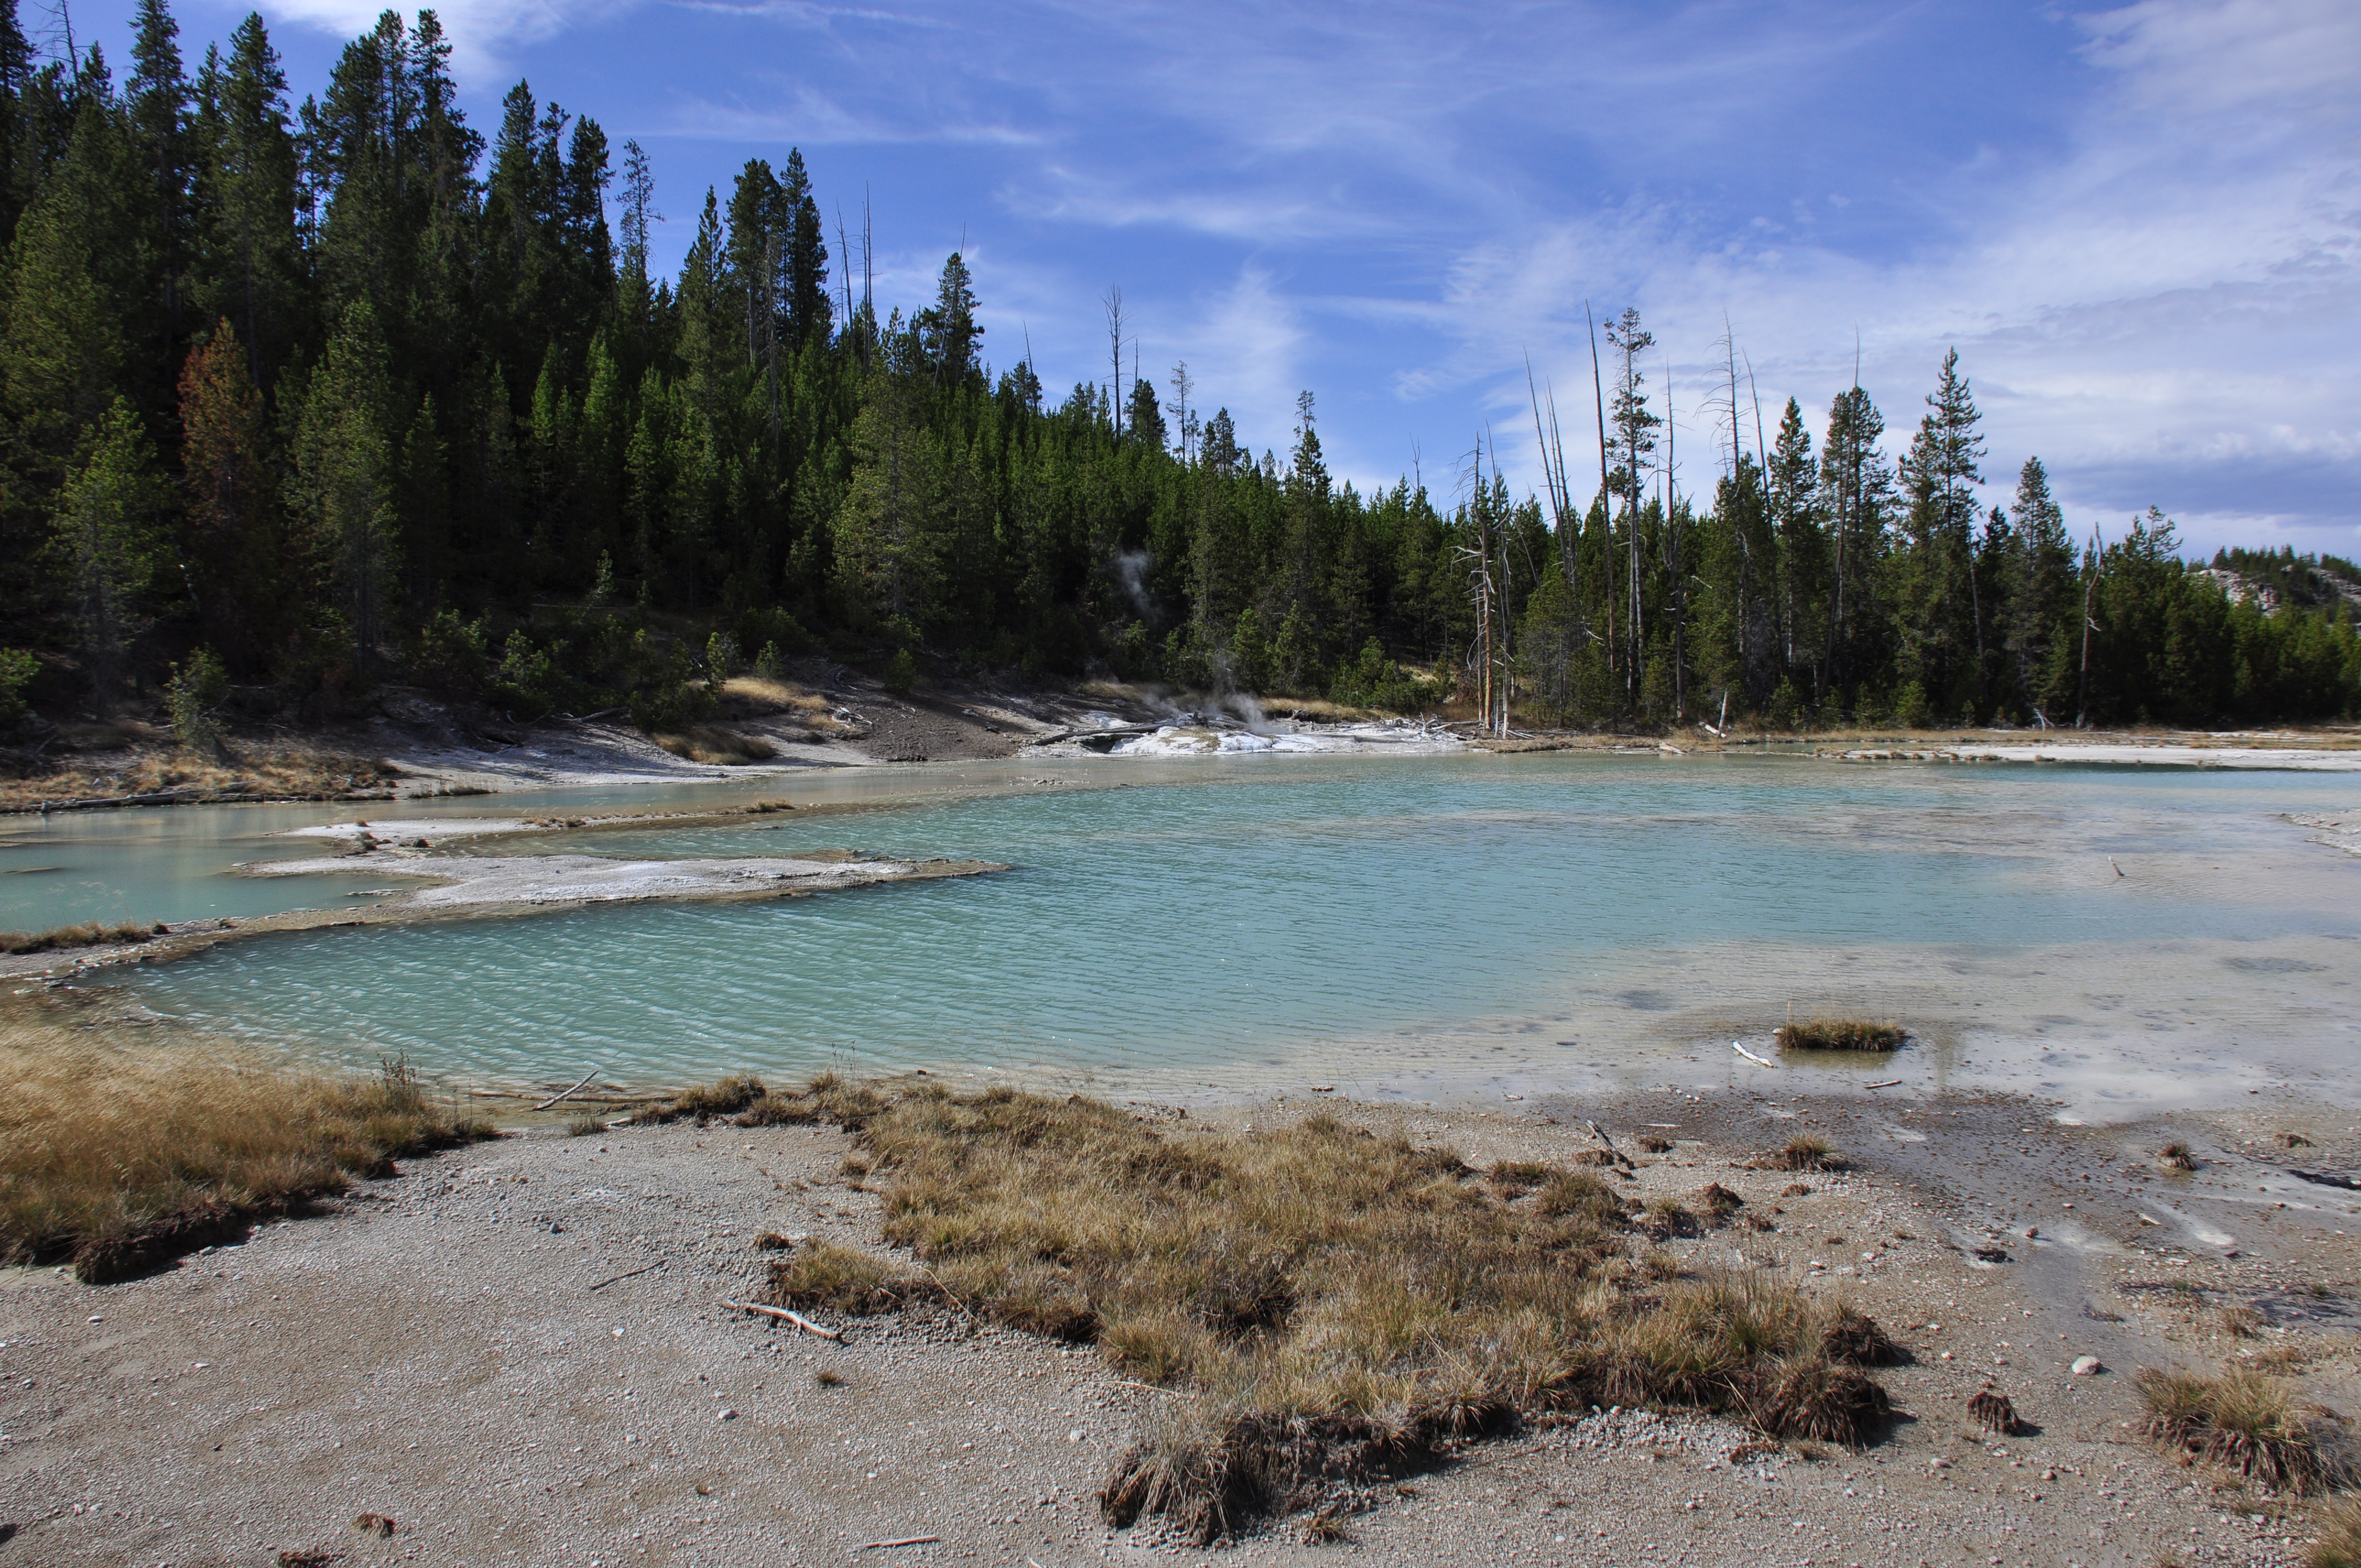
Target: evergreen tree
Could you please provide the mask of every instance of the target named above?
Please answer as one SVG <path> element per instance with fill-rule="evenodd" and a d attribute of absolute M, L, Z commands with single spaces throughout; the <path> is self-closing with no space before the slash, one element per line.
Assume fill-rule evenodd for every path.
<path fill-rule="evenodd" d="M 156 470 L 153 448 L 128 400 L 117 396 L 90 435 L 88 457 L 69 476 L 59 498 L 52 527 L 52 550 L 64 573 L 84 672 L 90 680 L 93 707 L 102 718 L 109 710 L 121 683 L 129 645 L 148 625 L 144 598 L 156 572 L 166 490 Z"/>
<path fill-rule="evenodd" d="M 1946 353 L 1937 388 L 1901 469 L 1910 500 L 1897 576 L 1901 674 L 1944 705 L 1944 718 L 1983 704 L 1985 678 L 1979 507 L 1969 487 L 1981 482 L 1978 462 L 1984 449 L 1968 379 L 1959 372 L 1957 350 Z"/>
<path fill-rule="evenodd" d="M 180 380 L 182 483 L 198 610 L 210 643 L 236 664 L 250 665 L 265 645 L 281 589 L 274 521 L 277 496 L 263 400 L 251 377 L 248 357 L 229 320 L 223 318 L 210 336 L 189 352 Z"/>
<path fill-rule="evenodd" d="M 1819 466 L 1821 510 L 1829 528 L 1829 601 L 1828 620 L 1827 682 L 1829 692 L 1853 697 L 1865 676 L 1873 676 L 1883 644 L 1875 590 L 1883 572 L 1894 498 L 1892 472 L 1879 446 L 1884 429 L 1882 416 L 1866 392 L 1857 385 L 1833 399 Z"/>
<path fill-rule="evenodd" d="M 808 345 L 828 343 L 831 329 L 831 307 L 828 286 L 829 255 L 825 243 L 825 231 L 807 170 L 798 149 L 791 148 L 781 177 L 781 196 L 788 216 L 784 283 L 788 341 L 798 350 Z"/>
<path fill-rule="evenodd" d="M 1820 692 L 1826 598 L 1828 577 L 1828 543 L 1818 509 L 1818 466 L 1798 401 L 1791 396 L 1784 411 L 1768 467 L 1769 509 L 1777 542 L 1777 605 L 1780 665 L 1785 677 L 1792 680 L 1808 666 L 1813 674 L 1806 684 L 1816 696 Z"/>
<path fill-rule="evenodd" d="M 318 603 L 340 620 L 359 680 L 368 683 L 387 630 L 400 554 L 389 372 L 385 345 L 373 308 L 364 300 L 350 304 L 310 385 L 297 430 L 293 501 L 304 529 L 303 539 Z"/>
<path fill-rule="evenodd" d="M 943 385 L 958 387 L 976 367 L 975 345 L 985 330 L 974 320 L 977 302 L 971 275 L 961 254 L 955 251 L 947 258 L 939 275 L 935 304 L 919 313 L 917 323 L 923 352 Z"/>
<path fill-rule="evenodd" d="M 295 224 L 298 154 L 289 126 L 285 75 L 258 16 L 250 15 L 232 32 L 226 63 L 210 49 L 198 81 L 192 137 L 197 146 L 192 197 L 198 242 L 190 292 L 209 318 L 233 320 L 256 384 L 269 389 L 295 342 L 302 303 L 302 269 Z"/>
<path fill-rule="evenodd" d="M 2009 562 L 2005 648 L 2015 666 L 2018 689 L 2041 714 L 2062 713 L 2070 702 L 2078 588 L 2074 579 L 2074 554 L 2060 510 L 2050 494 L 2045 469 L 2038 456 L 2030 456 L 2021 469 L 2012 510 L 2014 549 Z"/>
<path fill-rule="evenodd" d="M 133 56 L 134 70 L 126 84 L 127 107 L 135 143 L 148 176 L 152 257 L 162 328 L 161 348 L 169 356 L 184 335 L 182 296 L 193 238 L 188 125 L 192 96 L 178 43 L 179 28 L 162 0 L 138 0 Z"/>

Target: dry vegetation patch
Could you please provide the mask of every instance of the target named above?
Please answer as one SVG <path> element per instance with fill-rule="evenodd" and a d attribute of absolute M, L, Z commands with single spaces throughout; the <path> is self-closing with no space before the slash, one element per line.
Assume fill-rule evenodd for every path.
<path fill-rule="evenodd" d="M 1424 1464 L 1452 1442 L 1506 1431 L 1534 1412 L 1598 1404 L 1686 1406 L 1731 1412 L 1771 1435 L 1856 1444 L 1873 1437 L 1891 1414 L 1883 1390 L 1857 1367 L 1884 1339 L 1859 1314 L 1831 1316 L 1788 1286 L 1753 1272 L 1692 1277 L 1631 1255 L 1638 1243 L 1625 1202 L 1591 1172 L 1530 1161 L 1475 1171 L 1449 1148 L 1423 1147 L 1323 1114 L 1256 1135 L 1162 1130 L 1103 1102 L 903 1086 L 889 1093 L 829 1080 L 810 1094 L 743 1097 L 741 1124 L 835 1119 L 852 1124 L 884 1196 L 885 1240 L 916 1255 L 916 1268 L 830 1244 L 800 1245 L 774 1263 L 770 1299 L 783 1306 L 870 1313 L 949 1297 L 977 1316 L 1067 1341 L 1093 1343 L 1122 1375 L 1188 1396 L 1166 1403 L 1113 1469 L 1100 1500 L 1118 1527 L 1154 1514 L 1202 1544 L 1275 1511 L 1353 1506 L 1369 1486 Z"/>
<path fill-rule="evenodd" d="M 1907 1038 L 1906 1031 L 1896 1023 L 1854 1018 L 1825 1018 L 1789 1024 L 1774 1031 L 1774 1040 L 1779 1048 L 1874 1052 L 1883 1053 L 1896 1050 Z"/>
<path fill-rule="evenodd" d="M 2361 1499 L 2345 1498 L 2323 1508 L 2316 1522 L 2316 1534 L 2304 1553 L 2305 1568 L 2361 1568 Z"/>
<path fill-rule="evenodd" d="M 0 1260 L 19 1264 L 71 1258 L 77 1276 L 90 1284 L 127 1277 L 240 1230 L 259 1216 L 343 1190 L 350 1175 L 384 1175 L 395 1158 L 488 1136 L 490 1128 L 429 1095 L 406 1064 L 390 1059 L 372 1077 L 334 1079 L 258 1070 L 192 1056 L 138 1055 L 70 1040 L 53 1031 L 14 1023 L 0 1028 Z"/>
<path fill-rule="evenodd" d="M 652 737 L 660 747 L 670 753 L 708 766 L 741 766 L 775 758 L 777 749 L 766 740 L 710 725 L 693 725 L 675 732 L 658 732 Z"/>
<path fill-rule="evenodd" d="M 40 933 L 0 932 L 0 955 L 22 955 L 96 946 L 139 943 L 169 932 L 164 925 L 123 924 L 110 927 L 95 921 L 56 927 Z"/>
<path fill-rule="evenodd" d="M 2136 1373 L 2136 1385 L 2146 1413 L 2145 1432 L 2167 1447 L 2220 1464 L 2276 1488 L 2299 1493 L 2319 1489 L 2332 1480 L 2337 1468 L 2323 1452 L 2312 1426 L 2295 1407 L 2292 1386 L 2283 1379 L 2235 1366 L 2214 1376 L 2145 1368 Z"/>

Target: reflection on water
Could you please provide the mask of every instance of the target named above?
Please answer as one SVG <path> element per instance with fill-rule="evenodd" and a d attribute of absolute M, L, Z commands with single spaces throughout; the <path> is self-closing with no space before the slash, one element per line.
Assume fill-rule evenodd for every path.
<path fill-rule="evenodd" d="M 1559 757 L 1260 760 L 1058 771 L 1132 787 L 950 795 L 878 812 L 577 836 L 533 845 L 629 856 L 774 854 L 823 846 L 1006 861 L 1006 875 L 753 905 L 644 906 L 430 927 L 312 932 L 236 946 L 139 978 L 149 1005 L 204 1025 L 341 1058 L 401 1048 L 430 1067 L 493 1078 L 574 1077 L 585 1067 L 674 1082 L 736 1065 L 788 1076 L 826 1067 L 952 1066 L 1245 1087 L 1314 1058 L 1400 1083 L 1514 1080 L 1686 1060 L 1699 1039 L 1771 1020 L 1783 1003 L 1904 1011 L 1921 1027 L 1925 1069 L 1970 1070 L 2002 1040 L 2010 1071 L 2096 1085 L 2138 1050 L 2178 1053 L 2156 1070 L 2189 1074 L 2283 1058 L 2345 1072 L 2354 1044 L 2345 945 L 2361 938 L 2361 862 L 2312 844 L 2280 813 L 2349 806 L 2361 789 L 2338 776 L 1847 767 L 1770 759 L 1671 760 Z"/>

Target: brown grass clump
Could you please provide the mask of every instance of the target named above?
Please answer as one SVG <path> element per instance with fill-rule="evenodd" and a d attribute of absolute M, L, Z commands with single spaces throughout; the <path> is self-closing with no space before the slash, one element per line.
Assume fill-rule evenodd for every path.
<path fill-rule="evenodd" d="M 0 932 L 0 954 L 21 955 L 96 946 L 140 943 L 169 933 L 166 925 L 121 924 L 111 927 L 93 922 L 57 927 L 39 933 Z"/>
<path fill-rule="evenodd" d="M 1908 1036 L 1906 1031 L 1896 1023 L 1854 1018 L 1823 1018 L 1798 1024 L 1791 1023 L 1774 1031 L 1774 1042 L 1781 1049 L 1807 1049 L 1887 1053 L 1897 1049 Z"/>
<path fill-rule="evenodd" d="M 1822 1354 L 1832 1363 L 1858 1366 L 1888 1366 L 1906 1364 L 1911 1358 L 1907 1352 L 1894 1343 L 1874 1321 L 1850 1304 L 1839 1304 L 1822 1328 L 1818 1343 Z"/>
<path fill-rule="evenodd" d="M 1592 1403 L 1679 1404 L 1740 1412 L 1777 1434 L 1860 1442 L 1885 1419 L 1883 1391 L 1820 1354 L 1821 1315 L 1793 1288 L 1757 1275 L 1649 1279 L 1622 1256 L 1630 1226 L 1621 1201 L 1595 1174 L 1541 1167 L 1477 1173 L 1448 1149 L 1423 1148 L 1322 1115 L 1257 1135 L 1197 1133 L 1177 1139 L 1109 1104 L 1076 1096 L 1061 1101 L 998 1090 L 966 1098 L 926 1083 L 886 1095 L 826 1080 L 795 1102 L 854 1120 L 884 1199 L 885 1240 L 916 1253 L 923 1277 L 841 1247 L 800 1247 L 774 1269 L 775 1299 L 851 1311 L 912 1305 L 947 1292 L 977 1316 L 1098 1347 L 1125 1376 L 1188 1392 L 1141 1432 L 1105 1483 L 1102 1507 L 1118 1527 L 1152 1513 L 1202 1544 L 1263 1516 L 1314 1507 L 1431 1461 L 1444 1442 L 1509 1430 L 1525 1414 Z"/>
<path fill-rule="evenodd" d="M 1643 1135 L 1635 1140 L 1636 1146 L 1642 1152 L 1653 1154 L 1663 1154 L 1671 1152 L 1674 1146 L 1673 1141 L 1657 1135 Z"/>
<path fill-rule="evenodd" d="M 242 1234 L 254 1220 L 346 1189 L 349 1177 L 389 1175 L 396 1159 L 492 1135 L 490 1129 L 454 1103 L 434 1102 L 407 1064 L 390 1058 L 374 1077 L 335 1079 L 254 1069 L 190 1055 L 142 1056 L 59 1038 L 54 1032 L 16 1025 L 0 1030 L 0 1260 L 21 1264 L 69 1259 L 84 1283 L 103 1283 L 139 1274 L 200 1246 Z"/>
<path fill-rule="evenodd" d="M 1783 1148 L 1760 1157 L 1756 1163 L 1760 1168 L 1795 1172 L 1815 1172 L 1846 1169 L 1846 1162 L 1825 1139 L 1813 1135 L 1800 1135 L 1791 1139 Z"/>
<path fill-rule="evenodd" d="M 2303 1559 L 2306 1568 L 2361 1568 L 2361 1500 L 2348 1497 L 2337 1500 L 2321 1510 L 2317 1519 L 2315 1536 L 2306 1548 Z"/>
<path fill-rule="evenodd" d="M 1718 1223 L 1726 1223 L 1745 1203 L 1741 1196 L 1716 1182 L 1710 1182 L 1697 1193 L 1697 1200 L 1699 1209 Z"/>
<path fill-rule="evenodd" d="M 653 738 L 665 751 L 707 765 L 737 766 L 775 758 L 777 750 L 768 740 L 708 725 L 693 725 L 681 731 L 656 733 Z"/>
<path fill-rule="evenodd" d="M 819 1242 L 795 1248 L 787 1257 L 773 1264 L 766 1296 L 775 1305 L 802 1309 L 828 1309 L 856 1316 L 891 1311 L 930 1288 L 923 1283 L 865 1254 L 832 1243 Z"/>
<path fill-rule="evenodd" d="M 2024 1426 L 2008 1398 L 1988 1387 L 1976 1394 L 1968 1403 L 1968 1414 L 1977 1424 L 1981 1431 L 2006 1436 L 2019 1435 Z"/>
<path fill-rule="evenodd" d="M 2165 1145 L 2158 1153 L 2158 1164 L 2167 1169 L 2180 1172 L 2191 1172 L 2198 1168 L 2198 1161 L 2190 1146 L 2184 1142 L 2176 1141 Z"/>
<path fill-rule="evenodd" d="M 2145 1368 L 2136 1375 L 2136 1386 L 2147 1413 L 2146 1434 L 2169 1447 L 2214 1461 L 2276 1488 L 2299 1493 L 2318 1488 L 2329 1479 L 2330 1466 L 2312 1431 L 2294 1409 L 2291 1386 L 2282 1379 L 2235 1367 L 2213 1376 Z"/>

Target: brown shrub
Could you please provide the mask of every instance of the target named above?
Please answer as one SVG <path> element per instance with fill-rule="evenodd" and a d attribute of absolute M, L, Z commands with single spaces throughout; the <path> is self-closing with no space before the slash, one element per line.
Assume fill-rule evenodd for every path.
<path fill-rule="evenodd" d="M 1894 1343 L 1872 1319 L 1848 1303 L 1839 1305 L 1821 1330 L 1818 1343 L 1822 1354 L 1832 1363 L 1859 1366 L 1887 1366 L 1905 1364 L 1910 1360 L 1909 1354 Z"/>
<path fill-rule="evenodd" d="M 796 1309 L 827 1309 L 855 1316 L 891 1311 L 927 1288 L 924 1282 L 897 1271 L 875 1257 L 835 1244 L 823 1242 L 793 1248 L 787 1256 L 773 1262 L 765 1297 L 772 1304 Z"/>
<path fill-rule="evenodd" d="M 1826 1018 L 1785 1025 L 1774 1031 L 1774 1043 L 1781 1048 L 1855 1051 L 1884 1053 L 1896 1050 L 1908 1036 L 1898 1024 L 1855 1018 Z"/>
<path fill-rule="evenodd" d="M 388 1058 L 372 1077 L 329 1078 L 261 1069 L 187 1053 L 137 1055 L 55 1036 L 50 1030 L 14 1024 L 0 1030 L 0 1259 L 17 1264 L 70 1258 L 80 1279 L 98 1284 L 139 1274 L 200 1246 L 240 1235 L 255 1220 L 344 1190 L 351 1177 L 389 1175 L 396 1159 L 492 1135 L 491 1129 L 452 1102 L 434 1101 L 405 1061 Z"/>
<path fill-rule="evenodd" d="M 2025 1428 L 2008 1398 L 1989 1387 L 1979 1392 L 1968 1402 L 1968 1413 L 1982 1431 L 2007 1436 L 2018 1435 Z"/>
<path fill-rule="evenodd" d="M 1527 1412 L 1603 1402 L 1690 1404 L 1742 1413 L 1801 1435 L 1855 1442 L 1884 1408 L 1873 1383 L 1820 1356 L 1817 1319 L 1795 1289 L 1758 1275 L 1655 1279 L 1618 1255 L 1631 1222 L 1609 1187 L 1591 1172 L 1510 1164 L 1479 1176 L 1453 1152 L 1373 1135 L 1323 1114 L 1257 1135 L 1194 1134 L 1178 1140 L 1103 1102 L 995 1091 L 959 1097 L 932 1083 L 885 1096 L 828 1080 L 808 1094 L 853 1122 L 884 1197 L 884 1237 L 924 1261 L 924 1283 L 845 1249 L 801 1249 L 774 1267 L 776 1299 L 873 1311 L 945 1290 L 976 1315 L 1066 1340 L 1093 1342 L 1124 1375 L 1193 1396 L 1154 1420 L 1113 1470 L 1101 1498 L 1116 1525 L 1157 1514 L 1183 1537 L 1204 1543 L 1272 1512 L 1309 1507 L 1430 1460 L 1444 1442 L 1507 1430 Z"/>
<path fill-rule="evenodd" d="M 2136 1386 L 2147 1413 L 2143 1428 L 2147 1435 L 2169 1447 L 2217 1462 L 2274 1487 L 2295 1492 L 2317 1489 L 2331 1478 L 2331 1467 L 2311 1427 L 2295 1410 L 2290 1386 L 2282 1379 L 2235 1367 L 2213 1376 L 2146 1368 L 2136 1374 Z"/>
<path fill-rule="evenodd" d="M 166 925 L 121 924 L 111 927 L 93 922 L 55 927 L 40 933 L 0 932 L 0 954 L 20 955 L 87 947 L 140 943 L 170 933 Z"/>
<path fill-rule="evenodd" d="M 769 760 L 776 756 L 776 748 L 765 740 L 709 725 L 693 725 L 679 732 L 658 733 L 653 737 L 660 747 L 674 754 L 709 766 L 732 766 Z"/>
<path fill-rule="evenodd" d="M 2337 1500 L 2322 1509 L 2317 1520 L 2315 1536 L 2306 1548 L 2303 1560 L 2306 1568 L 2361 1568 L 2361 1499 L 2348 1498 Z"/>
<path fill-rule="evenodd" d="M 1846 1169 L 1847 1163 L 1826 1140 L 1812 1135 L 1799 1135 L 1789 1141 L 1783 1148 L 1760 1157 L 1755 1163 L 1761 1168 L 1795 1172 L 1817 1172 Z"/>

